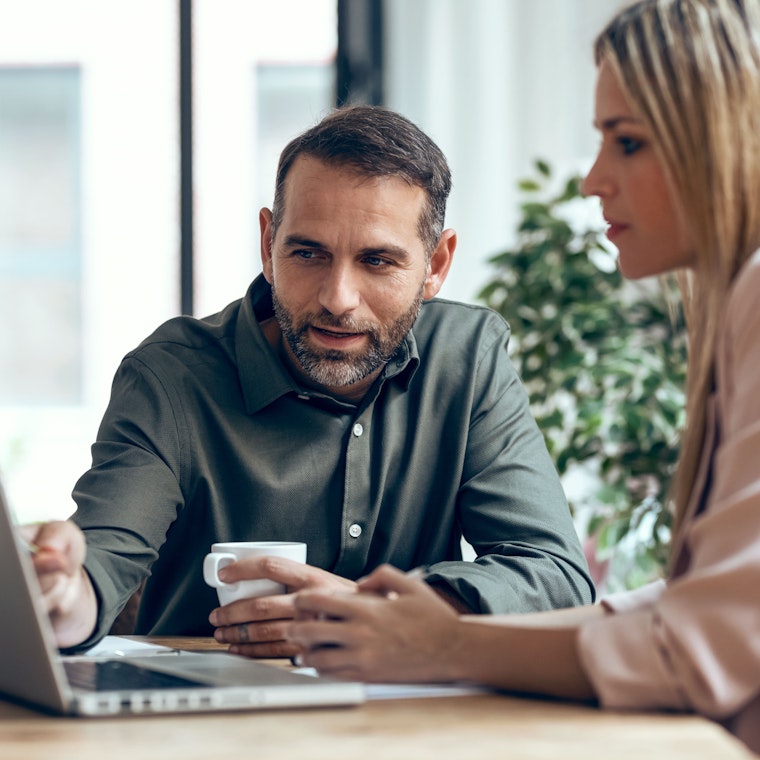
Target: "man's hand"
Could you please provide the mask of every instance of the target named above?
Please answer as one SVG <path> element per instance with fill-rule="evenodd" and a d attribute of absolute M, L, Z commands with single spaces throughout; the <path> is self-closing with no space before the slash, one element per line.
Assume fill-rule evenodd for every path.
<path fill-rule="evenodd" d="M 42 524 L 19 527 L 20 534 L 33 548 L 33 563 L 42 593 L 44 606 L 50 617 L 58 647 L 67 647 L 82 643 L 91 633 L 97 620 L 97 602 L 89 577 L 83 568 L 86 546 L 83 532 L 72 521 L 55 521 Z"/>
<path fill-rule="evenodd" d="M 208 620 L 216 627 L 215 640 L 229 644 L 229 652 L 250 657 L 293 657 L 301 652 L 300 647 L 292 641 L 286 640 L 285 633 L 295 615 L 294 600 L 296 592 L 303 590 L 330 592 L 351 592 L 357 589 L 357 583 L 332 574 L 324 570 L 280 557 L 268 556 L 241 560 L 219 569 L 219 578 L 228 583 L 254 579 L 266 578 L 286 586 L 288 592 L 283 595 L 269 596 L 240 600 L 213 610 Z"/>

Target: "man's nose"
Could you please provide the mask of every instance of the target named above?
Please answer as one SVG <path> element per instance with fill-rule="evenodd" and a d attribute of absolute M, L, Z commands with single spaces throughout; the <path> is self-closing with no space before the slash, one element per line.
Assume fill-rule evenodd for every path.
<path fill-rule="evenodd" d="M 348 266 L 333 266 L 327 274 L 321 285 L 319 297 L 321 306 L 334 315 L 341 315 L 356 309 L 361 301 L 358 277 Z"/>

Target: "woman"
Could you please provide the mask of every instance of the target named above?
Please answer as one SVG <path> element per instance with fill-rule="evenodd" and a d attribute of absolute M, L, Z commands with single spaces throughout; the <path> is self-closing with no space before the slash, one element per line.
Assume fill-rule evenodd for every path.
<path fill-rule="evenodd" d="M 608 708 L 690 710 L 720 722 L 760 752 L 760 250 L 760 13 L 759 0 L 640 0 L 618 14 L 595 41 L 597 77 L 595 123 L 602 136 L 598 157 L 585 181 L 585 192 L 601 198 L 610 238 L 618 246 L 620 270 L 631 279 L 677 271 L 680 276 L 690 338 L 686 427 L 674 489 L 675 527 L 669 580 L 609 598 L 598 605 L 529 615 L 460 618 L 421 582 L 384 566 L 363 581 L 361 595 L 300 594 L 296 602 L 302 617 L 292 625 L 290 635 L 303 649 L 302 662 L 330 675 L 372 681 L 472 681 L 512 690 L 598 702 Z"/>

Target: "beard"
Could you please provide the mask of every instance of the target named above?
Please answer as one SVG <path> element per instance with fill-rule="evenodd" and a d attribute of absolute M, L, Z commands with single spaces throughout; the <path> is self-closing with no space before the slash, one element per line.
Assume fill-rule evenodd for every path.
<path fill-rule="evenodd" d="M 346 387 L 361 381 L 386 364 L 395 353 L 417 318 L 423 299 L 424 282 L 408 310 L 390 324 L 381 325 L 336 316 L 325 310 L 318 313 L 306 313 L 297 319 L 281 302 L 272 285 L 272 297 L 275 315 L 281 331 L 303 371 L 313 382 L 326 387 Z M 363 333 L 368 337 L 369 347 L 359 352 L 318 349 L 308 343 L 308 329 L 313 324 L 334 328 L 341 331 Z"/>

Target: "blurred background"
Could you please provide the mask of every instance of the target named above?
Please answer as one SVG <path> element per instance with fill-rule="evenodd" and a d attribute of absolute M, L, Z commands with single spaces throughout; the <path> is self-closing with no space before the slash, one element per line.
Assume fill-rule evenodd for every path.
<path fill-rule="evenodd" d="M 518 179 L 531 173 L 536 158 L 547 160 L 559 175 L 585 170 L 593 157 L 597 139 L 591 126 L 594 74 L 590 41 L 620 3 L 613 0 L 64 0 L 0 0 L 0 469 L 20 520 L 68 517 L 74 506 L 69 492 L 89 463 L 89 448 L 108 400 L 111 379 L 121 358 L 161 322 L 182 312 L 205 316 L 241 296 L 259 270 L 258 208 L 271 205 L 277 156 L 288 140 L 339 102 L 382 103 L 405 114 L 432 136 L 448 156 L 455 181 L 446 224 L 459 232 L 459 244 L 453 268 L 441 296 L 474 303 L 490 275 L 488 258 L 512 243 L 519 214 Z"/>

